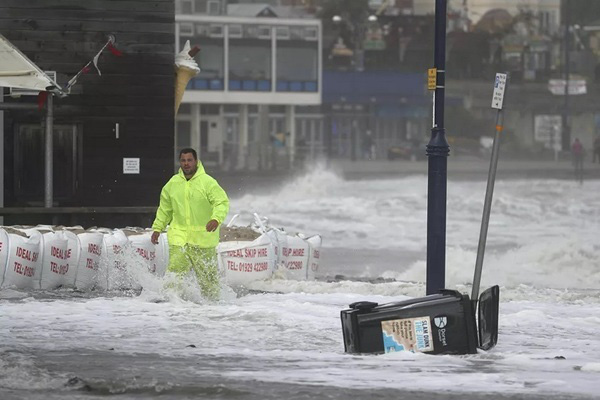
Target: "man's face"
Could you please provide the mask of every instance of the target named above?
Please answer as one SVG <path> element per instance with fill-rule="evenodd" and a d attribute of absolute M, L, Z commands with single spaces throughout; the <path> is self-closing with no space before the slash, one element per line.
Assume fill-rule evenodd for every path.
<path fill-rule="evenodd" d="M 180 157 L 180 166 L 185 175 L 192 175 L 196 172 L 197 168 L 197 160 L 195 159 L 194 158 L 192 153 L 183 153 Z"/>

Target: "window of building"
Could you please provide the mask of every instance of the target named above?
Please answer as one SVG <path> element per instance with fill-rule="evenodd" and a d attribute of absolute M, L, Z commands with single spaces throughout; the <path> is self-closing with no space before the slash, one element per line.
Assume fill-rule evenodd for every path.
<path fill-rule="evenodd" d="M 269 120 L 269 132 L 271 135 L 284 134 L 286 133 L 285 128 L 285 118 L 282 116 L 272 116 Z"/>
<path fill-rule="evenodd" d="M 282 105 L 270 105 L 269 108 L 269 112 L 272 113 L 278 113 L 283 115 L 284 114 L 286 110 L 286 106 Z"/>
<path fill-rule="evenodd" d="M 201 37 L 209 37 L 210 35 L 210 26 L 205 24 L 197 24 L 196 27 L 196 36 Z"/>
<path fill-rule="evenodd" d="M 238 131 L 239 129 L 239 119 L 236 115 L 236 117 L 226 117 L 225 122 L 226 132 L 225 141 L 231 143 L 238 143 L 239 141 L 238 137 L 239 137 Z"/>
<path fill-rule="evenodd" d="M 188 38 L 194 36 L 194 27 L 192 23 L 183 23 L 183 22 L 179 24 L 179 28 L 180 36 Z"/>
<path fill-rule="evenodd" d="M 262 39 L 270 39 L 271 37 L 271 27 L 269 26 L 259 26 L 258 29 L 258 37 Z"/>
<path fill-rule="evenodd" d="M 305 28 L 305 34 L 304 36 L 306 40 L 318 40 L 318 28 L 316 27 L 309 27 Z"/>
<path fill-rule="evenodd" d="M 258 38 L 259 34 L 259 27 L 255 25 L 251 24 L 247 24 L 243 26 L 243 37 L 246 38 Z"/>
<path fill-rule="evenodd" d="M 200 114 L 203 115 L 219 115 L 220 113 L 220 106 L 216 104 L 204 104 L 200 106 Z"/>
<path fill-rule="evenodd" d="M 230 38 L 229 53 L 229 90 L 258 91 L 271 91 L 271 86 L 272 69 L 271 66 L 271 42 L 267 40 L 255 39 L 234 39 Z"/>
<path fill-rule="evenodd" d="M 296 114 L 320 114 L 321 112 L 321 106 L 316 106 L 312 105 L 310 106 L 296 106 Z"/>
<path fill-rule="evenodd" d="M 201 50 L 195 58 L 200 68 L 200 73 L 191 80 L 191 90 L 224 90 L 224 39 L 217 37 L 204 37 L 197 34 L 191 39 L 187 37 L 182 37 L 180 43 L 180 48 L 182 48 L 186 40 L 190 40 L 194 44 L 200 44 Z"/>
<path fill-rule="evenodd" d="M 290 39 L 304 39 L 304 27 L 300 26 L 293 26 L 289 28 L 290 35 Z"/>
<path fill-rule="evenodd" d="M 204 14 L 206 11 L 207 6 L 206 4 L 206 0 L 194 0 L 194 8 L 193 12 L 196 14 Z"/>
<path fill-rule="evenodd" d="M 276 63 L 277 69 L 277 91 L 297 91 L 314 92 L 318 90 L 318 44 L 315 42 L 309 42 L 302 40 L 277 41 Z"/>
<path fill-rule="evenodd" d="M 240 25 L 229 25 L 228 28 L 228 33 L 230 38 L 241 38 L 243 35 L 242 26 Z"/>
<path fill-rule="evenodd" d="M 181 13 L 184 14 L 192 14 L 193 12 L 193 4 L 192 0 L 180 0 L 180 5 Z"/>
<path fill-rule="evenodd" d="M 219 38 L 224 36 L 224 29 L 223 25 L 211 25 L 210 27 L 209 36 L 211 37 L 215 37 Z"/>
<path fill-rule="evenodd" d="M 276 38 L 279 39 L 285 40 L 290 38 L 290 36 L 289 27 L 285 26 L 278 26 L 280 27 L 276 27 Z"/>
<path fill-rule="evenodd" d="M 220 15 L 220 1 L 218 0 L 209 0 L 207 3 L 206 10 L 209 15 Z"/>
<path fill-rule="evenodd" d="M 258 117 L 256 116 L 249 116 L 248 119 L 248 141 L 249 143 L 254 142 L 257 136 L 256 132 L 257 132 L 258 121 Z"/>

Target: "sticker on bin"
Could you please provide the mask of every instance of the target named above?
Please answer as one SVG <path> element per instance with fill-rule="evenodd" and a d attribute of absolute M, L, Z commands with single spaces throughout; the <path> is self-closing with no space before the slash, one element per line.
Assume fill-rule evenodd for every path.
<path fill-rule="evenodd" d="M 385 353 L 397 352 L 399 351 L 422 352 L 432 351 L 434 348 L 431 333 L 431 322 L 430 317 L 420 317 L 416 318 L 411 318 L 392 320 L 381 321 L 384 349 Z"/>

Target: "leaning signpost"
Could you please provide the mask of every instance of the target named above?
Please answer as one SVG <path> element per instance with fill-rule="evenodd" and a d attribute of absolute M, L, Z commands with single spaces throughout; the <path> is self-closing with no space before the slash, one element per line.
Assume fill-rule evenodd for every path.
<path fill-rule="evenodd" d="M 486 243 L 493 194 L 498 161 L 500 136 L 503 129 L 503 118 L 502 109 L 507 82 L 508 74 L 504 73 L 496 73 L 495 81 L 491 107 L 497 110 L 495 129 L 495 134 L 493 144 L 484 205 L 475 269 L 471 298 L 474 302 L 478 298 L 482 267 Z"/>

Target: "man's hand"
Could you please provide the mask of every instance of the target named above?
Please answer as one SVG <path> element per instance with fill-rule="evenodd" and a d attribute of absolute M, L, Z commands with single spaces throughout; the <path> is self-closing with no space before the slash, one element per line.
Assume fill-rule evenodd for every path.
<path fill-rule="evenodd" d="M 160 232 L 154 231 L 152 234 L 151 238 L 151 242 L 156 245 L 158 244 L 159 236 L 160 236 Z"/>
<path fill-rule="evenodd" d="M 218 221 L 214 219 L 213 219 L 209 221 L 206 226 L 206 230 L 209 232 L 212 232 L 216 230 L 219 225 Z"/>

